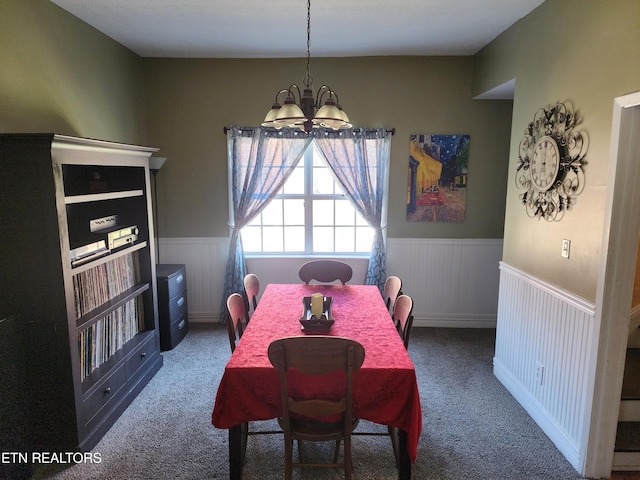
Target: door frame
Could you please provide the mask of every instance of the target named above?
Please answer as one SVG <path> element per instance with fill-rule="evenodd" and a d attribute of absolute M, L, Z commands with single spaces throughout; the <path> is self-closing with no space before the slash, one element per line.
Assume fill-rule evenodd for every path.
<path fill-rule="evenodd" d="M 609 169 L 609 179 L 596 298 L 596 330 L 599 335 L 595 355 L 596 367 L 593 376 L 593 389 L 589 427 L 585 433 L 586 454 L 582 471 L 589 478 L 609 478 L 612 468 L 628 337 L 636 258 L 640 233 L 640 188 L 636 188 L 640 183 L 640 91 L 614 99 Z"/>

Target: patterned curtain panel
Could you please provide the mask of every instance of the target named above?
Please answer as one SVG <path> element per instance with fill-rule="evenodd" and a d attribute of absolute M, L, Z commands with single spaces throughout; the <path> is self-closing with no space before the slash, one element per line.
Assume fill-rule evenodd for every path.
<path fill-rule="evenodd" d="M 230 294 L 243 291 L 243 278 L 247 272 L 240 231 L 244 226 L 257 216 L 279 190 L 302 156 L 311 139 L 300 130 L 290 129 L 275 130 L 271 128 L 259 127 L 255 128 L 234 126 L 227 131 L 228 159 L 228 169 L 230 190 L 230 201 L 232 205 L 231 234 L 229 255 L 226 267 L 224 291 L 221 306 L 221 323 L 225 322 L 228 315 L 226 300 Z"/>
<path fill-rule="evenodd" d="M 375 231 L 374 239 L 365 282 L 366 284 L 377 285 L 382 291 L 386 277 L 386 252 L 384 228 L 386 227 L 386 209 L 390 158 L 391 132 L 384 129 L 357 129 L 336 131 L 328 129 L 320 129 L 313 132 L 316 143 L 346 194 L 351 200 L 357 210 Z"/>

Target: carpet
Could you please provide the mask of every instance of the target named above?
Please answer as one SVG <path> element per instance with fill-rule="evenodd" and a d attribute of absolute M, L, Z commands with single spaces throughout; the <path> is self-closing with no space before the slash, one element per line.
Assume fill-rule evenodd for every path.
<path fill-rule="evenodd" d="M 494 376 L 492 370 L 495 329 L 413 328 L 409 352 L 417 371 L 423 416 L 423 431 L 420 439 L 417 462 L 413 466 L 413 478 L 418 480 L 569 480 L 581 478 L 548 438 Z M 227 431 L 214 428 L 210 421 L 217 387 L 230 354 L 226 327 L 216 324 L 192 324 L 186 338 L 171 351 L 163 352 L 164 366 L 91 452 L 99 454 L 100 462 L 79 463 L 61 470 L 60 466 L 38 466 L 32 478 L 65 480 L 194 479 L 228 479 L 228 450 Z M 390 439 L 382 436 L 355 436 L 353 440 L 354 480 L 397 479 Z M 280 435 L 261 435 L 249 437 L 243 478 L 247 480 L 283 479 L 283 443 Z M 294 479 L 344 479 L 341 469 L 294 469 Z M 333 445 L 305 443 L 305 455 L 330 460 Z M 274 429 L 274 422 L 252 422 L 252 428 Z M 361 421 L 359 429 L 386 428 Z"/>

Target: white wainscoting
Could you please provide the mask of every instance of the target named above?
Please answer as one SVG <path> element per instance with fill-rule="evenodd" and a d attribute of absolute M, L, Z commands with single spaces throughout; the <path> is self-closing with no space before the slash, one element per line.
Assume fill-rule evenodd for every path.
<path fill-rule="evenodd" d="M 190 322 L 218 322 L 220 317 L 221 300 L 223 294 L 225 270 L 229 247 L 229 238 L 159 238 L 160 263 L 167 264 L 185 264 L 187 280 L 187 292 L 188 314 Z"/>
<path fill-rule="evenodd" d="M 414 326 L 449 327 L 457 327 L 468 328 L 473 327 L 492 328 L 496 326 L 499 279 L 499 263 L 502 257 L 502 239 L 409 239 L 389 238 L 387 244 L 387 275 L 398 275 L 403 281 L 403 292 L 412 297 L 414 301 Z"/>
<path fill-rule="evenodd" d="M 414 299 L 414 326 L 475 327 L 495 328 L 497 315 L 499 273 L 498 265 L 502 255 L 502 239 L 405 239 L 389 238 L 387 244 L 387 274 L 399 276 L 403 281 L 403 291 Z M 228 238 L 161 238 L 159 244 L 161 263 L 177 263 L 186 265 L 188 295 L 189 319 L 195 322 L 218 321 L 224 282 L 224 274 L 228 250 Z M 296 271 L 307 258 L 294 257 L 290 258 L 247 258 L 248 270 L 257 274 L 263 284 L 300 282 Z M 344 259 L 353 266 L 354 271 L 353 282 L 360 283 L 364 281 L 368 260 L 357 258 Z"/>
<path fill-rule="evenodd" d="M 587 434 L 584 430 L 589 423 L 590 396 L 587 387 L 593 366 L 589 362 L 594 347 L 595 306 L 581 298 L 522 272 L 502 262 L 500 268 L 500 283 L 494 373 L 497 377 L 550 438 L 571 464 L 580 472 L 586 454 L 585 439 Z M 541 376 L 536 374 L 538 365 L 542 366 Z"/>

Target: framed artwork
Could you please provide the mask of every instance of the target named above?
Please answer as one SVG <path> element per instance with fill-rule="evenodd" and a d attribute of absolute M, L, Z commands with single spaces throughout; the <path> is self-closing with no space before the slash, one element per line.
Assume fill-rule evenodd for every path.
<path fill-rule="evenodd" d="M 407 200 L 407 220 L 418 222 L 462 222 L 465 218 L 467 177 L 470 142 L 470 136 L 462 134 L 450 135 L 431 135 L 426 134 L 410 136 L 409 171 L 409 180 Z"/>

